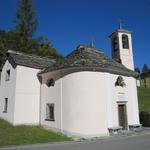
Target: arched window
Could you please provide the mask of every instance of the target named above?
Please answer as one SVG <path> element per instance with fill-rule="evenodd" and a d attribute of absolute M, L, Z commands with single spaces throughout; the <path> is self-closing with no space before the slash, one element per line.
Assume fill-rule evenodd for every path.
<path fill-rule="evenodd" d="M 116 51 L 119 49 L 119 45 L 118 38 L 116 37 L 114 37 L 112 41 L 113 46 L 113 50 Z"/>
<path fill-rule="evenodd" d="M 126 85 L 122 76 L 118 76 L 118 77 L 115 83 L 115 86 L 118 86 L 125 87 Z"/>
<path fill-rule="evenodd" d="M 56 85 L 55 84 L 55 83 L 54 79 L 50 78 L 52 79 L 47 80 L 46 84 L 48 87 Z"/>
<path fill-rule="evenodd" d="M 124 49 L 129 49 L 129 43 L 128 36 L 124 34 L 122 36 L 122 45 Z"/>

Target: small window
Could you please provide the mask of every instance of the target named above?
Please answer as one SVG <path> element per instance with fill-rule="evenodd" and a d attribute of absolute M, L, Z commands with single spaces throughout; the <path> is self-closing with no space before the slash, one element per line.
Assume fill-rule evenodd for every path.
<path fill-rule="evenodd" d="M 119 49 L 119 45 L 118 38 L 116 37 L 114 37 L 112 41 L 113 47 L 113 48 L 114 51 L 118 51 Z"/>
<path fill-rule="evenodd" d="M 0 85 L 1 83 L 1 71 L 0 73 Z"/>
<path fill-rule="evenodd" d="M 122 45 L 124 49 L 129 49 L 129 45 L 128 36 L 124 34 L 122 36 Z"/>
<path fill-rule="evenodd" d="M 50 79 L 46 81 L 48 82 L 46 84 L 48 87 L 56 85 L 55 84 L 55 83 L 54 79 Z"/>
<path fill-rule="evenodd" d="M 118 86 L 125 87 L 126 85 L 122 76 L 118 76 L 118 77 L 115 83 L 115 86 Z"/>
<path fill-rule="evenodd" d="M 54 114 L 54 104 L 46 104 L 46 120 L 51 121 L 55 121 Z"/>
<path fill-rule="evenodd" d="M 2 112 L 7 113 L 8 105 L 8 98 L 5 98 L 4 109 L 4 111 Z"/>
<path fill-rule="evenodd" d="M 6 73 L 6 81 L 9 81 L 10 79 L 10 70 L 7 70 Z"/>

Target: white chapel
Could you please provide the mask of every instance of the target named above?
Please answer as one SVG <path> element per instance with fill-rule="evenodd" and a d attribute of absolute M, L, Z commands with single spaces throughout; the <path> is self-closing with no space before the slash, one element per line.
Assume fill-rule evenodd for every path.
<path fill-rule="evenodd" d="M 134 72 L 134 64 L 131 32 L 120 27 L 110 35 L 110 37 L 112 48 L 112 58 L 110 58 L 101 51 L 96 49 L 91 42 L 90 46 L 80 45 L 73 51 L 60 61 L 56 61 L 51 59 L 42 58 L 13 51 L 8 51 L 7 58 L 1 70 L 0 91 L 0 117 L 15 125 L 21 124 L 40 125 L 48 129 L 65 134 L 70 136 L 87 137 L 87 138 L 91 137 L 108 136 L 110 133 L 110 129 L 116 127 L 120 127 L 124 130 L 129 130 L 130 125 L 139 124 L 139 117 L 137 93 L 136 80 L 138 74 Z"/>

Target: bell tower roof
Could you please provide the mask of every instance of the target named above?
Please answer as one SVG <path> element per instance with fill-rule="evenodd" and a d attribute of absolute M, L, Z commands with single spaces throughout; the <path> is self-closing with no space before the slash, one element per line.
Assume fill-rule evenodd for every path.
<path fill-rule="evenodd" d="M 122 23 L 120 22 L 118 26 L 118 29 L 109 36 L 110 37 L 114 34 L 118 32 L 127 33 L 131 34 L 131 31 L 127 30 L 122 27 Z"/>
<path fill-rule="evenodd" d="M 122 32 L 127 33 L 131 33 L 131 31 L 125 30 L 127 29 L 120 28 L 115 31 L 117 32 Z"/>

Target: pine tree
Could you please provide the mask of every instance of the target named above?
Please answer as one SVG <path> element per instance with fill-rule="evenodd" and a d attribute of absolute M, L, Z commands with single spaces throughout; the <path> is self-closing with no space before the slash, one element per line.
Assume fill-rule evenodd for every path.
<path fill-rule="evenodd" d="M 16 16 L 14 21 L 16 24 L 16 25 L 13 30 L 14 32 L 18 34 L 25 39 L 27 39 L 31 37 L 32 37 L 33 33 L 36 31 L 38 23 L 36 18 L 35 16 L 35 12 L 33 6 L 32 0 L 17 0 L 19 1 L 18 8 L 16 12 Z"/>
<path fill-rule="evenodd" d="M 149 71 L 149 66 L 148 68 L 147 64 L 144 64 L 142 71 L 144 73 L 150 72 Z"/>
<path fill-rule="evenodd" d="M 16 16 L 15 21 L 16 25 L 13 29 L 13 33 L 11 29 L 11 31 L 5 31 L 0 29 L 0 65 L 5 62 L 6 54 L 9 49 L 26 53 L 31 54 L 33 54 L 45 57 L 52 57 L 59 60 L 63 58 L 63 56 L 59 54 L 55 48 L 53 48 L 51 42 L 46 38 L 42 36 L 40 37 L 32 37 L 37 28 L 37 21 L 33 7 L 32 0 L 18 0 L 18 8 L 16 12 Z"/>

